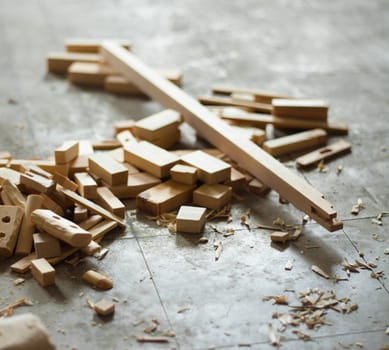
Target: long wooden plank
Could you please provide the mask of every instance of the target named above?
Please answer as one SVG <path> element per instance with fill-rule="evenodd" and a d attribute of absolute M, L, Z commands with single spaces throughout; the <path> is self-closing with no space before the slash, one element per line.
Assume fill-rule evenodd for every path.
<path fill-rule="evenodd" d="M 166 107 L 174 109 L 181 113 L 186 121 L 203 137 L 222 151 L 262 182 L 268 185 L 279 193 L 281 197 L 292 203 L 297 207 L 330 231 L 334 231 L 342 228 L 342 223 L 335 218 L 337 214 L 332 205 L 324 199 L 323 195 L 307 183 L 303 178 L 287 169 L 283 165 L 252 142 L 248 140 L 237 139 L 232 129 L 223 121 L 178 87 L 161 77 L 132 54 L 114 43 L 106 42 L 102 44 L 101 53 L 106 62 L 146 93 Z"/>

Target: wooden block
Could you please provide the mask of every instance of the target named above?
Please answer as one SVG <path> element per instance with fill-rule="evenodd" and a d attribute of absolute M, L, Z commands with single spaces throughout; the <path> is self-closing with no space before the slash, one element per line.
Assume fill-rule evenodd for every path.
<path fill-rule="evenodd" d="M 112 158 L 121 163 L 123 163 L 125 162 L 124 155 L 124 149 L 121 147 L 115 149 L 108 151 L 107 150 L 107 154 L 111 156 Z M 134 167 L 133 167 L 134 169 L 136 168 Z"/>
<path fill-rule="evenodd" d="M 181 71 L 178 69 L 172 69 L 156 68 L 155 71 L 164 78 L 174 84 L 178 86 L 181 86 L 182 82 L 182 71 Z"/>
<path fill-rule="evenodd" d="M 36 253 L 34 252 L 18 260 L 10 266 L 10 267 L 13 272 L 21 273 L 25 273 L 29 271 L 31 266 L 31 261 L 37 259 Z"/>
<path fill-rule="evenodd" d="M 151 141 L 148 142 L 150 142 L 157 146 L 167 150 L 171 148 L 177 143 L 180 141 L 181 137 L 181 131 L 178 129 L 176 129 L 169 135 L 165 137 L 157 139 L 155 139 Z"/>
<path fill-rule="evenodd" d="M 126 184 L 128 176 L 128 169 L 108 155 L 104 154 L 94 154 L 89 156 L 89 171 L 98 176 L 107 183 L 112 186 Z"/>
<path fill-rule="evenodd" d="M 20 207 L 14 206 L 0 205 L 0 257 L 8 257 L 12 255 L 17 242 L 20 227 L 23 217 L 23 211 Z"/>
<path fill-rule="evenodd" d="M 37 209 L 32 212 L 31 217 L 32 222 L 41 230 L 48 233 L 57 238 L 67 243 L 73 247 L 83 247 L 88 245 L 92 238 L 90 233 L 71 221 L 59 216 L 55 213 L 50 210 L 42 209 Z M 71 192 L 73 191 L 65 190 Z"/>
<path fill-rule="evenodd" d="M 131 131 L 127 130 L 121 132 L 116 135 L 117 139 L 123 148 L 130 144 L 134 142 L 138 142 L 138 141 Z"/>
<path fill-rule="evenodd" d="M 61 164 L 55 164 L 55 163 L 51 161 L 48 161 L 44 163 L 40 162 L 39 164 L 39 168 L 40 167 L 46 171 L 54 175 L 55 173 L 59 173 L 63 175 L 64 176 L 68 176 L 69 174 L 69 164 L 71 163 Z"/>
<path fill-rule="evenodd" d="M 270 191 L 270 188 L 258 180 L 256 179 L 252 179 L 249 183 L 248 185 L 250 192 L 260 195 L 266 193 Z"/>
<path fill-rule="evenodd" d="M 54 150 L 55 163 L 58 164 L 64 164 L 69 162 L 75 159 L 79 154 L 79 143 L 76 141 L 66 141 L 59 147 Z"/>
<path fill-rule="evenodd" d="M 73 216 L 73 220 L 75 223 L 79 223 L 85 221 L 87 218 L 88 220 L 88 210 L 82 206 L 76 205 L 74 208 Z"/>
<path fill-rule="evenodd" d="M 4 195 L 6 196 L 7 200 L 9 203 L 9 205 L 15 205 L 24 208 L 26 200 L 24 196 L 20 191 L 16 185 L 7 179 L 4 179 L 1 186 L 2 186 L 1 197 L 4 201 L 5 200 Z"/>
<path fill-rule="evenodd" d="M 140 193 L 160 183 L 161 181 L 160 179 L 154 176 L 144 172 L 139 172 L 128 175 L 128 180 L 126 185 L 112 186 L 109 187 L 113 194 L 117 197 L 121 199 L 130 198 L 134 198 Z"/>
<path fill-rule="evenodd" d="M 102 299 L 94 305 L 94 310 L 98 315 L 105 316 L 112 314 L 115 310 L 115 306 L 114 302 L 109 301 L 105 299 Z"/>
<path fill-rule="evenodd" d="M 93 199 L 97 198 L 97 184 L 95 180 L 87 173 L 85 172 L 81 172 L 83 173 L 75 173 L 74 176 L 75 180 L 79 187 L 78 186 L 78 191 L 80 195 L 86 198 Z"/>
<path fill-rule="evenodd" d="M 16 255 L 25 255 L 30 254 L 32 248 L 33 238 L 33 234 L 35 230 L 34 224 L 31 222 L 30 217 L 31 213 L 36 209 L 41 208 L 43 204 L 43 200 L 42 196 L 32 194 L 27 197 L 24 214 L 21 226 L 17 243 L 16 249 L 15 251 Z"/>
<path fill-rule="evenodd" d="M 101 61 L 101 56 L 96 54 L 80 53 L 70 53 L 49 53 L 47 57 L 47 64 L 48 72 L 59 74 L 66 74 L 71 64 L 75 62 L 82 62 L 97 63 Z"/>
<path fill-rule="evenodd" d="M 328 104 L 322 100 L 304 99 L 272 99 L 272 114 L 276 116 L 284 117 L 299 118 L 317 120 L 326 121 L 328 112 Z"/>
<path fill-rule="evenodd" d="M 72 39 L 67 39 L 65 44 L 65 48 L 67 52 L 88 53 L 94 53 L 98 54 L 101 46 L 101 43 L 107 39 L 100 39 L 70 38 Z M 109 39 L 115 42 L 119 45 L 128 50 L 131 48 L 131 44 L 129 41 L 120 39 Z"/>
<path fill-rule="evenodd" d="M 340 140 L 334 143 L 318 149 L 302 156 L 296 159 L 296 164 L 301 167 L 307 167 L 312 166 L 322 161 L 331 159 L 342 154 L 347 153 L 351 151 L 351 144 L 343 140 Z"/>
<path fill-rule="evenodd" d="M 112 69 L 102 63 L 78 62 L 74 62 L 69 66 L 68 71 L 68 79 L 74 84 L 86 86 L 103 88 L 105 79 L 109 75 L 114 73 Z"/>
<path fill-rule="evenodd" d="M 58 239 L 48 234 L 41 232 L 43 233 L 37 233 L 33 234 L 33 239 L 35 251 L 38 258 L 49 258 L 56 257 L 61 255 L 61 248 L 60 243 Z"/>
<path fill-rule="evenodd" d="M 89 155 L 94 153 L 94 151 L 92 143 L 88 140 L 80 140 L 79 143 L 79 155 Z"/>
<path fill-rule="evenodd" d="M 193 203 L 197 205 L 212 209 L 219 209 L 223 207 L 228 204 L 232 197 L 232 188 L 228 186 L 220 184 L 208 185 L 210 184 L 205 184 L 197 188 L 193 193 Z"/>
<path fill-rule="evenodd" d="M 198 169 L 198 178 L 205 183 L 210 184 L 216 184 L 224 181 L 229 180 L 231 173 L 231 166 L 227 163 L 202 151 L 196 151 L 185 155 L 181 157 L 182 161 Z"/>
<path fill-rule="evenodd" d="M 170 173 L 171 177 L 174 181 L 186 184 L 194 184 L 197 182 L 198 178 L 197 172 L 197 168 L 190 166 L 179 164 L 177 164 L 170 169 Z"/>
<path fill-rule="evenodd" d="M 57 174 L 54 174 L 53 181 L 58 184 L 62 186 L 64 188 L 66 188 L 72 191 L 76 191 L 78 188 L 78 184 L 72 181 L 67 177 L 59 173 L 55 173 Z"/>
<path fill-rule="evenodd" d="M 33 276 L 43 288 L 55 284 L 55 270 L 45 258 L 39 258 L 41 259 L 36 259 L 31 261 L 31 272 Z"/>
<path fill-rule="evenodd" d="M 237 191 L 246 189 L 246 175 L 245 175 L 236 169 L 232 167 L 231 170 L 231 172 L 230 179 L 224 182 L 225 185 L 231 186 L 234 191 Z"/>
<path fill-rule="evenodd" d="M 124 152 L 125 160 L 129 163 L 159 178 L 164 178 L 169 176 L 170 168 L 174 166 L 179 160 L 179 158 L 165 150 L 146 141 L 141 141 L 138 143 L 132 143 L 128 145 L 124 148 Z"/>
<path fill-rule="evenodd" d="M 175 182 L 176 181 L 170 180 L 150 188 L 147 190 L 139 194 L 136 199 L 136 203 L 137 209 L 141 210 L 156 216 L 173 210 L 186 203 L 191 202 L 194 186 Z"/>
<path fill-rule="evenodd" d="M 99 289 L 107 290 L 112 288 L 113 286 L 112 280 L 100 273 L 92 270 L 89 270 L 82 275 L 82 279 L 86 282 Z"/>
<path fill-rule="evenodd" d="M 55 200 L 48 196 L 44 194 L 41 194 L 42 202 L 42 206 L 40 206 L 44 209 L 48 209 L 52 211 L 60 216 L 64 216 L 64 210 Z"/>
<path fill-rule="evenodd" d="M 146 97 L 146 95 L 142 92 L 134 85 L 125 78 L 120 75 L 109 75 L 105 77 L 104 84 L 104 90 L 110 93 L 120 95 L 128 96 L 133 96 Z"/>
<path fill-rule="evenodd" d="M 115 139 L 107 139 L 103 140 L 94 140 L 92 143 L 92 145 L 94 150 L 112 150 L 122 146 L 121 145 L 119 141 Z"/>
<path fill-rule="evenodd" d="M 264 130 L 257 128 L 254 127 L 241 125 L 242 126 L 235 125 L 231 125 L 231 127 L 234 131 L 235 132 L 237 137 L 241 137 L 250 140 L 256 144 L 260 146 L 266 139 L 266 133 Z"/>
<path fill-rule="evenodd" d="M 87 172 L 88 168 L 88 161 L 89 155 L 79 155 L 79 156 L 74 159 L 74 160 L 70 162 L 69 167 L 69 172 L 68 170 L 69 176 L 70 177 L 74 177 L 75 172 L 76 173 Z"/>
<path fill-rule="evenodd" d="M 26 165 L 26 170 L 32 173 L 39 175 L 48 179 L 53 179 L 54 175 L 51 173 L 43 169 L 39 166 L 32 164 L 30 165 Z"/>
<path fill-rule="evenodd" d="M 178 212 L 176 219 L 176 224 L 177 232 L 198 233 L 202 232 L 206 219 L 206 208 L 202 207 L 186 206 L 181 206 Z"/>
<path fill-rule="evenodd" d="M 131 119 L 128 119 L 124 120 L 114 121 L 114 129 L 115 135 L 123 131 L 129 131 L 132 133 L 135 122 L 135 120 Z"/>
<path fill-rule="evenodd" d="M 327 134 L 325 130 L 321 129 L 314 129 L 294 134 L 267 141 L 263 144 L 263 149 L 273 156 L 279 156 L 294 152 L 308 149 L 324 145 L 327 143 Z"/>
<path fill-rule="evenodd" d="M 176 131 L 178 127 L 181 122 L 181 117 L 179 113 L 173 110 L 168 109 L 145 118 L 141 119 L 135 123 L 134 128 L 134 134 L 139 138 L 151 141 L 171 136 Z"/>
<path fill-rule="evenodd" d="M 4 181 L 7 180 L 16 186 L 20 184 L 20 172 L 16 171 L 12 169 L 6 168 L 0 168 L 0 185 L 3 185 Z"/>
<path fill-rule="evenodd" d="M 119 217 L 124 218 L 125 217 L 126 209 L 125 205 L 106 187 L 98 187 L 97 190 L 97 195 L 96 202 L 109 211 L 115 215 Z"/>
<path fill-rule="evenodd" d="M 89 230 L 92 235 L 92 239 L 95 241 L 99 241 L 104 237 L 106 233 L 110 232 L 118 226 L 118 223 L 115 222 L 110 220 L 105 220 L 93 226 L 90 230 Z"/>
<path fill-rule="evenodd" d="M 87 230 L 88 230 L 102 221 L 103 221 L 103 217 L 101 215 L 95 214 L 96 215 L 91 215 L 90 217 L 79 223 L 79 226 L 84 229 Z"/>
<path fill-rule="evenodd" d="M 289 240 L 289 234 L 288 232 L 276 231 L 270 234 L 271 241 L 274 242 L 281 243 L 279 242 L 284 243 Z"/>
<path fill-rule="evenodd" d="M 30 172 L 26 172 L 26 173 L 21 174 L 20 179 L 21 185 L 23 185 L 26 190 L 30 192 L 44 193 L 46 194 L 52 192 L 55 188 L 55 184 L 52 180 Z"/>
<path fill-rule="evenodd" d="M 272 113 L 272 105 L 258 102 L 254 102 L 245 100 L 234 99 L 229 97 L 207 96 L 198 97 L 199 102 L 205 105 L 216 105 L 227 106 L 240 107 L 245 109 L 249 111 L 253 111 L 265 113 Z"/>

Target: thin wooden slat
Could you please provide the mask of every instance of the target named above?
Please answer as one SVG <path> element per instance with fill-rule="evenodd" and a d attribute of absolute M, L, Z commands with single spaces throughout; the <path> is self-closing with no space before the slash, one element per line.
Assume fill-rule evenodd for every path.
<path fill-rule="evenodd" d="M 207 105 L 225 105 L 229 106 L 242 107 L 251 111 L 255 111 L 265 113 L 272 113 L 272 105 L 264 103 L 248 101 L 240 99 L 235 99 L 227 97 L 207 96 L 199 96 L 198 99 L 202 104 Z"/>

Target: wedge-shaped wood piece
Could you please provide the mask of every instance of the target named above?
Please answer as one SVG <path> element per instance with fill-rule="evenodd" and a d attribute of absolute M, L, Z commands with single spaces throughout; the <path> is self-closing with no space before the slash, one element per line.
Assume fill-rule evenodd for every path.
<path fill-rule="evenodd" d="M 174 166 L 179 161 L 178 157 L 159 147 L 147 141 L 141 141 L 138 143 L 132 143 L 127 145 L 124 149 L 124 156 L 126 161 L 131 164 L 159 178 L 164 178 L 169 176 L 170 168 Z"/>
<path fill-rule="evenodd" d="M 97 54 L 83 53 L 66 53 L 68 52 L 54 53 L 48 53 L 47 60 L 47 67 L 49 72 L 59 74 L 66 74 L 68 69 L 72 63 L 76 62 L 82 62 L 97 63 L 101 61 L 101 57 Z"/>
<path fill-rule="evenodd" d="M 65 48 L 67 52 L 88 53 L 94 53 L 98 54 L 100 49 L 101 43 L 108 39 L 101 39 L 79 38 L 71 38 L 66 40 L 65 44 Z M 109 39 L 126 49 L 129 50 L 131 49 L 131 44 L 128 40 L 116 39 Z"/>
<path fill-rule="evenodd" d="M 139 138 L 151 141 L 169 136 L 176 131 L 178 127 L 181 122 L 181 117 L 179 113 L 173 110 L 168 109 L 145 118 L 141 119 L 135 123 L 134 128 L 134 134 Z"/>
<path fill-rule="evenodd" d="M 99 289 L 106 290 L 111 289 L 113 286 L 112 280 L 100 273 L 92 270 L 89 270 L 82 275 L 82 279 L 86 282 Z"/>
<path fill-rule="evenodd" d="M 177 232 L 198 233 L 202 232 L 206 219 L 206 208 L 202 207 L 188 206 L 181 206 L 178 212 L 176 219 L 176 224 Z"/>
<path fill-rule="evenodd" d="M 45 258 L 39 258 L 41 259 L 36 259 L 31 261 L 31 272 L 33 276 L 43 288 L 55 284 L 55 270 Z"/>
<path fill-rule="evenodd" d="M 76 141 L 66 141 L 59 147 L 54 150 L 55 163 L 58 164 L 64 164 L 69 162 L 76 158 L 79 154 L 79 143 Z"/>
<path fill-rule="evenodd" d="M 258 102 L 254 102 L 240 99 L 234 99 L 229 97 L 207 96 L 201 96 L 197 99 L 204 105 L 216 105 L 227 106 L 240 107 L 246 109 L 250 111 L 255 111 L 265 113 L 272 113 L 272 105 Z"/>
<path fill-rule="evenodd" d="M 29 192 L 45 193 L 49 193 L 53 191 L 55 188 L 55 184 L 52 180 L 30 172 L 26 172 L 26 173 L 21 174 L 20 181 L 21 185 Z"/>
<path fill-rule="evenodd" d="M 20 227 L 23 217 L 23 209 L 17 206 L 0 205 L 0 257 L 8 257 L 12 255 L 17 242 Z"/>
<path fill-rule="evenodd" d="M 30 254 L 32 249 L 33 239 L 33 234 L 35 230 L 34 224 L 32 222 L 30 218 L 31 213 L 35 210 L 42 208 L 43 200 L 42 196 L 32 194 L 27 197 L 23 219 L 21 226 L 17 244 L 15 251 L 16 255 L 25 255 Z"/>
<path fill-rule="evenodd" d="M 205 184 L 197 188 L 193 193 L 193 203 L 197 205 L 212 209 L 219 209 L 223 207 L 228 204 L 232 197 L 232 188 L 228 186 L 220 184 L 216 184 L 212 185 Z"/>
<path fill-rule="evenodd" d="M 231 127 L 234 131 L 235 132 L 237 137 L 240 137 L 245 138 L 252 141 L 253 142 L 258 145 L 262 145 L 262 144 L 266 139 L 266 134 L 265 130 L 245 125 L 231 125 Z"/>
<path fill-rule="evenodd" d="M 102 63 L 78 62 L 73 62 L 68 69 L 68 79 L 73 83 L 78 85 L 82 85 L 96 87 L 104 87 L 104 82 L 106 77 L 113 74 L 115 72 L 106 65 Z"/>
<path fill-rule="evenodd" d="M 180 164 L 176 164 L 175 166 L 170 169 L 170 171 L 171 177 L 174 181 L 186 184 L 194 184 L 196 183 L 198 179 L 198 175 L 197 174 L 198 170 L 196 167 L 185 165 Z"/>
<path fill-rule="evenodd" d="M 101 53 L 107 63 L 124 76 L 139 87 L 143 91 L 166 107 L 177 110 L 184 118 L 197 132 L 201 136 L 218 148 L 239 164 L 244 169 L 277 191 L 284 198 L 329 230 L 334 231 L 342 228 L 342 223 L 335 218 L 337 214 L 332 205 L 324 199 L 322 194 L 309 185 L 303 178 L 290 171 L 275 159 L 250 141 L 236 139 L 232 130 L 228 125 L 186 93 L 161 77 L 143 63 L 135 56 L 114 43 L 107 42 L 102 44 Z"/>
<path fill-rule="evenodd" d="M 85 172 L 80 172 L 82 173 L 75 173 L 74 176 L 75 180 L 79 187 L 78 186 L 78 191 L 81 195 L 82 196 L 89 199 L 95 199 L 97 196 L 97 184 L 95 180 L 89 174 Z"/>
<path fill-rule="evenodd" d="M 64 188 L 66 188 L 72 191 L 76 191 L 78 187 L 78 185 L 67 177 L 59 173 L 55 173 L 57 174 L 54 174 L 53 181 L 58 184 L 62 186 Z"/>
<path fill-rule="evenodd" d="M 296 159 L 297 165 L 301 167 L 307 167 L 312 166 L 318 163 L 323 160 L 328 160 L 340 155 L 347 153 L 351 151 L 351 144 L 343 140 L 340 140 L 336 142 L 316 150 L 302 156 Z"/>
<path fill-rule="evenodd" d="M 58 215 L 50 210 L 41 209 L 37 209 L 32 212 L 31 217 L 32 222 L 40 229 L 63 241 L 67 243 L 73 247 L 83 247 L 88 245 L 92 238 L 91 234 L 87 231 L 83 229 L 76 224 Z M 73 192 L 68 190 L 66 191 Z"/>
<path fill-rule="evenodd" d="M 109 211 L 115 215 L 119 216 L 119 217 L 123 218 L 125 217 L 126 209 L 125 205 L 111 192 L 109 188 L 105 187 L 98 187 L 97 190 L 97 195 L 96 202 Z"/>
<path fill-rule="evenodd" d="M 299 118 L 326 121 L 328 112 L 328 104 L 322 100 L 310 99 L 272 99 L 272 114 L 276 116 L 284 117 Z"/>
<path fill-rule="evenodd" d="M 129 174 L 127 184 L 125 185 L 114 186 L 110 186 L 110 189 L 114 195 L 120 199 L 130 198 L 134 198 L 140 193 L 160 183 L 161 181 L 160 179 L 150 174 L 143 172 L 139 172 L 137 173 Z"/>
<path fill-rule="evenodd" d="M 194 186 L 192 185 L 178 183 L 172 180 L 168 181 L 155 186 L 139 194 L 136 199 L 136 206 L 140 211 L 144 211 L 152 215 L 158 216 L 159 215 L 173 210 L 186 203 L 191 202 Z"/>
<path fill-rule="evenodd" d="M 10 267 L 13 272 L 21 273 L 25 273 L 29 271 L 31 266 L 31 261 L 37 259 L 36 253 L 34 252 L 18 260 L 10 266 Z"/>
<path fill-rule="evenodd" d="M 33 239 L 35 251 L 38 258 L 49 258 L 56 257 L 61 255 L 61 250 L 60 241 L 56 238 L 48 234 L 41 232 L 43 233 L 37 233 L 33 234 Z"/>
<path fill-rule="evenodd" d="M 231 166 L 227 163 L 202 151 L 197 151 L 184 155 L 181 158 L 182 161 L 198 169 L 198 178 L 205 183 L 210 184 L 214 184 L 229 180 L 231 173 Z"/>
<path fill-rule="evenodd" d="M 112 186 L 126 184 L 128 176 L 128 172 L 127 168 L 120 163 L 115 160 L 110 156 L 105 154 L 94 154 L 89 156 L 89 171 L 98 176 L 107 183 Z"/>
<path fill-rule="evenodd" d="M 262 146 L 265 151 L 274 156 L 279 156 L 298 151 L 300 151 L 324 145 L 327 143 L 327 134 L 325 130 L 321 129 L 315 129 L 306 131 L 282 137 L 271 140 L 266 141 Z"/>
<path fill-rule="evenodd" d="M 112 314 L 115 310 L 115 306 L 114 302 L 104 299 L 102 299 L 94 305 L 94 310 L 98 315 L 105 316 Z"/>

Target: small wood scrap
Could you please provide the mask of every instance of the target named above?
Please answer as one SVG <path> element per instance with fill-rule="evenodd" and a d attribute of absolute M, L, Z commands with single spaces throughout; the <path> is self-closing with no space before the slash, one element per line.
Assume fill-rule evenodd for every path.
<path fill-rule="evenodd" d="M 326 279 L 330 279 L 330 276 L 319 267 L 316 265 L 312 265 L 311 269 L 313 269 L 311 270 L 320 276 Z"/>
<path fill-rule="evenodd" d="M 286 305 L 288 305 L 288 299 L 287 295 L 282 295 L 278 296 L 266 296 L 262 299 L 265 301 L 273 300 L 273 304 Z"/>
<path fill-rule="evenodd" d="M 358 215 L 361 209 L 365 208 L 364 204 L 363 203 L 361 198 L 358 198 L 357 203 L 354 205 L 353 206 L 351 210 L 351 214 L 356 215 Z"/>
<path fill-rule="evenodd" d="M 293 265 L 294 261 L 295 260 L 292 259 L 288 260 L 284 267 L 285 270 L 287 271 L 291 271 L 293 269 Z"/>
<path fill-rule="evenodd" d="M 93 308 L 96 313 L 101 316 L 107 316 L 113 314 L 115 311 L 115 303 L 105 299 L 100 300 L 100 301 L 93 305 Z"/>
<path fill-rule="evenodd" d="M 292 334 L 293 333 L 297 335 L 299 339 L 306 341 L 311 341 L 313 340 L 310 335 L 307 334 L 300 330 L 296 329 L 293 329 L 295 330 L 292 330 Z"/>
<path fill-rule="evenodd" d="M 318 172 L 322 173 L 326 173 L 328 170 L 327 166 L 325 165 L 324 160 L 321 160 L 318 164 L 317 166 Z"/>
<path fill-rule="evenodd" d="M 181 206 L 177 214 L 176 221 L 176 228 L 177 232 L 200 233 L 204 226 L 206 219 L 206 208 L 202 207 L 186 206 Z"/>
<path fill-rule="evenodd" d="M 270 322 L 268 325 L 268 335 L 270 342 L 270 344 L 277 347 L 281 345 L 281 337 L 273 328 L 272 324 Z"/>
<path fill-rule="evenodd" d="M 33 276 L 43 288 L 44 287 L 50 286 L 55 284 L 55 274 L 56 274 L 55 270 L 45 258 L 39 258 L 41 259 L 36 259 L 31 261 L 31 272 Z"/>
<path fill-rule="evenodd" d="M 337 165 L 336 170 L 336 174 L 339 175 L 343 170 L 343 165 L 339 164 L 341 165 Z"/>
<path fill-rule="evenodd" d="M 169 339 L 164 337 L 150 337 L 140 336 L 136 336 L 136 340 L 140 343 L 168 343 L 169 341 Z"/>
<path fill-rule="evenodd" d="M 220 240 L 216 240 L 213 245 L 215 252 L 215 261 L 218 261 L 221 255 L 221 253 L 223 249 L 223 245 L 221 241 Z"/>
<path fill-rule="evenodd" d="M 0 317 L 8 317 L 14 314 L 14 309 L 19 307 L 26 306 L 33 306 L 33 303 L 29 300 L 26 298 L 22 298 L 17 300 L 16 301 L 9 305 L 0 309 Z"/>
<path fill-rule="evenodd" d="M 14 280 L 13 279 L 13 284 L 14 286 L 18 286 L 24 283 L 25 281 L 25 279 L 23 278 L 18 278 Z"/>
<path fill-rule="evenodd" d="M 110 289 L 113 287 L 113 283 L 111 279 L 100 273 L 92 270 L 89 270 L 82 275 L 82 279 L 86 282 L 95 287 L 99 289 L 106 290 Z"/>

